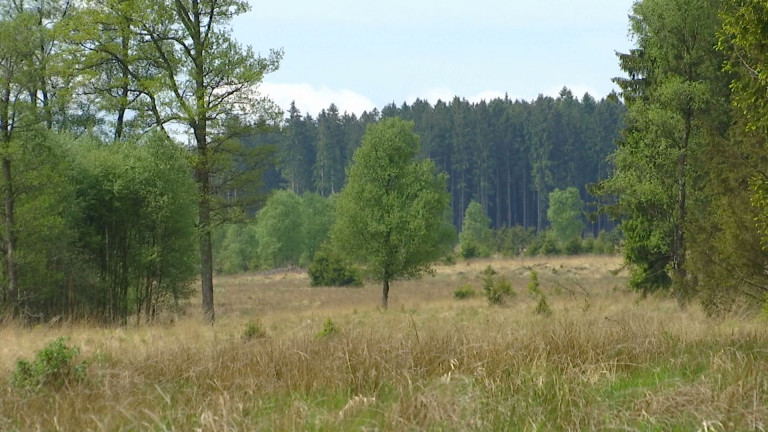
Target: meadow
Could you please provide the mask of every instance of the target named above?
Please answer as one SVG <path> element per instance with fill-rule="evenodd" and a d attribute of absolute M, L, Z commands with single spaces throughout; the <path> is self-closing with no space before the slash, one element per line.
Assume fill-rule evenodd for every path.
<path fill-rule="evenodd" d="M 66 323 L 28 328 L 9 322 L 0 325 L 0 431 L 433 431 L 572 431 L 587 430 L 686 431 L 765 430 L 768 426 L 768 333 L 765 320 L 753 314 L 716 318 L 707 317 L 695 304 L 681 311 L 673 300 L 660 297 L 641 298 L 626 288 L 627 277 L 618 257 L 585 257 L 482 260 L 437 267 L 434 275 L 392 284 L 389 311 L 379 311 L 380 285 L 371 282 L 360 288 L 312 288 L 304 271 L 281 271 L 216 278 L 217 324 L 203 325 L 198 299 L 193 299 L 182 317 L 164 317 L 159 324 L 104 328 L 86 323 Z M 81 350 L 74 362 L 87 361 L 84 376 L 56 385 L 21 386 L 13 381 L 18 359 L 32 359 L 43 346 L 60 337 Z M 516 294 L 499 306 L 489 305 L 481 290 L 482 272 L 489 265 L 509 281 Z M 537 299 L 526 290 L 534 270 L 552 313 L 536 314 Z M 479 295 L 463 300 L 454 299 L 455 289 L 472 285 Z"/>

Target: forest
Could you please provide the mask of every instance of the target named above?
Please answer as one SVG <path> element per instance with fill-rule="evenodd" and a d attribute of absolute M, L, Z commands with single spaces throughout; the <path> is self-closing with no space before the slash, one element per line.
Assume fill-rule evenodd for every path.
<path fill-rule="evenodd" d="M 419 140 L 414 159 L 431 162 L 444 180 L 448 198 L 444 220 L 454 228 L 453 247 L 443 258 L 532 251 L 563 252 L 569 240 L 572 253 L 610 231 L 633 272 L 630 285 L 641 293 L 667 292 L 682 305 L 698 300 L 711 314 L 764 305 L 768 291 L 766 243 L 768 239 L 768 179 L 765 172 L 765 37 L 768 15 L 760 2 L 727 0 L 636 1 L 629 20 L 636 47 L 616 59 L 627 76 L 615 79 L 621 90 L 598 99 L 588 94 L 577 96 L 565 87 L 557 97 L 541 96 L 531 102 L 506 98 L 472 103 L 458 96 L 450 101 L 396 103 L 356 116 L 331 106 L 314 116 L 292 106 L 286 113 L 253 90 L 281 64 L 282 50 L 260 55 L 232 38 L 230 20 L 249 9 L 248 2 L 233 0 L 206 2 L 135 0 L 74 3 L 52 0 L 29 3 L 0 0 L 0 248 L 3 256 L 0 283 L 0 314 L 36 323 L 62 315 L 119 323 L 152 319 L 159 311 L 175 309 L 192 294 L 192 282 L 198 277 L 205 319 L 214 322 L 213 274 L 309 264 L 319 255 L 333 254 L 329 233 L 335 232 L 338 205 L 356 154 L 372 126 L 396 117 L 408 123 Z M 464 231 L 473 224 L 494 232 L 484 244 Z M 564 211 L 583 226 L 575 232 L 558 224 Z M 498 239 L 523 236 L 513 248 L 501 247 Z M 567 209 L 552 212 L 553 203 L 567 203 Z"/>

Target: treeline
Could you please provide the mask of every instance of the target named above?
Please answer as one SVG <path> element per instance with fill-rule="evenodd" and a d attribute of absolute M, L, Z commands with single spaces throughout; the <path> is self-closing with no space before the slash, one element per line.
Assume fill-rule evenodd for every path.
<path fill-rule="evenodd" d="M 448 174 L 453 224 L 460 230 L 464 213 L 471 201 L 478 201 L 489 216 L 493 228 L 520 226 L 543 230 L 547 224 L 546 214 L 549 193 L 558 188 L 577 187 L 586 203 L 594 203 L 595 199 L 587 194 L 586 187 L 608 177 L 611 170 L 607 158 L 615 149 L 614 141 L 619 137 L 625 108 L 614 94 L 598 101 L 587 93 L 580 99 L 564 88 L 556 98 L 541 96 L 532 101 L 512 100 L 508 98 L 473 103 L 457 97 L 448 102 L 438 101 L 434 104 L 421 100 L 399 106 L 392 104 L 360 115 L 341 113 L 334 104 L 314 118 L 291 105 L 285 125 L 280 134 L 260 137 L 257 141 L 277 143 L 279 176 L 272 178 L 272 187 L 282 187 L 300 194 L 311 192 L 326 196 L 339 192 L 345 183 L 345 170 L 368 125 L 389 117 L 398 117 L 416 122 L 414 131 L 421 137 L 421 157 L 433 159 L 439 170 Z M 610 219 L 602 215 L 587 228 L 594 233 L 614 227 Z"/>
<path fill-rule="evenodd" d="M 627 77 L 617 80 L 628 108 L 625 131 L 612 158 L 616 168 L 613 176 L 594 190 L 605 198 L 618 197 L 616 204 L 604 207 L 605 211 L 623 219 L 622 228 L 625 238 L 625 257 L 634 267 L 631 285 L 641 291 L 670 290 L 682 305 L 697 297 L 711 313 L 728 312 L 740 307 L 765 304 L 768 293 L 768 258 L 767 245 L 768 177 L 766 173 L 768 125 L 766 86 L 768 10 L 764 2 L 727 0 L 642 0 L 634 4 L 629 24 L 637 46 L 618 57 Z"/>

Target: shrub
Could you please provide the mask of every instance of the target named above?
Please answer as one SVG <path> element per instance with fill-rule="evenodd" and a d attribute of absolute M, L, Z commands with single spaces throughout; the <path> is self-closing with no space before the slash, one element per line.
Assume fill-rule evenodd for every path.
<path fill-rule="evenodd" d="M 78 356 L 80 352 L 79 348 L 67 346 L 64 338 L 58 338 L 36 353 L 35 360 L 31 362 L 23 359 L 18 362 L 13 378 L 14 386 L 22 388 L 37 388 L 45 386 L 61 387 L 67 384 L 81 381 L 85 378 L 87 365 L 85 361 L 79 364 L 73 363 L 74 358 Z"/>
<path fill-rule="evenodd" d="M 251 320 L 246 323 L 243 335 L 244 340 L 260 339 L 268 337 L 266 331 L 259 320 Z"/>
<path fill-rule="evenodd" d="M 474 258 L 480 256 L 477 245 L 471 241 L 466 241 L 461 244 L 460 248 L 460 252 L 461 256 L 465 259 L 469 259 Z"/>
<path fill-rule="evenodd" d="M 535 270 L 531 270 L 527 287 L 529 293 L 533 295 L 537 295 L 540 291 L 540 285 L 538 279 L 538 275 Z"/>
<path fill-rule="evenodd" d="M 475 290 L 470 284 L 465 284 L 460 287 L 454 291 L 454 299 L 461 300 L 473 297 L 477 294 Z"/>
<path fill-rule="evenodd" d="M 362 278 L 360 270 L 356 268 L 338 255 L 328 250 L 321 250 L 315 256 L 315 260 L 310 266 L 308 270 L 312 286 L 358 286 L 362 285 Z"/>
<path fill-rule="evenodd" d="M 542 242 L 538 252 L 539 255 L 555 255 L 561 252 L 555 239 L 553 235 L 549 234 L 545 234 Z"/>
<path fill-rule="evenodd" d="M 534 311 L 538 315 L 547 316 L 551 316 L 551 309 L 547 301 L 547 299 L 543 292 L 540 292 L 539 300 Z"/>
<path fill-rule="evenodd" d="M 564 252 L 568 255 L 579 255 L 582 251 L 582 241 L 579 237 L 574 237 L 567 241 L 564 246 Z"/>
<path fill-rule="evenodd" d="M 510 283 L 505 277 L 496 277 L 497 272 L 489 265 L 483 272 L 482 283 L 484 292 L 490 304 L 495 305 L 503 304 L 506 297 L 515 295 Z"/>
<path fill-rule="evenodd" d="M 327 338 L 339 332 L 339 329 L 333 321 L 329 317 L 324 323 L 322 329 L 316 335 L 318 339 L 322 339 Z"/>
<path fill-rule="evenodd" d="M 551 309 L 548 303 L 546 296 L 542 290 L 541 292 L 540 285 L 538 279 L 538 275 L 536 271 L 532 270 L 530 274 L 530 278 L 527 286 L 529 294 L 536 299 L 538 299 L 534 312 L 538 315 L 548 316 L 551 315 Z"/>

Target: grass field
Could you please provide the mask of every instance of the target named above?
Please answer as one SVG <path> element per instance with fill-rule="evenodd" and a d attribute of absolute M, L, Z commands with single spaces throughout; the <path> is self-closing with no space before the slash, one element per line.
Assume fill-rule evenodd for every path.
<path fill-rule="evenodd" d="M 380 287 L 372 283 L 360 288 L 310 288 L 305 273 L 287 272 L 218 277 L 216 296 L 218 320 L 215 326 L 203 326 L 196 298 L 185 316 L 152 326 L 107 328 L 75 324 L 22 328 L 9 322 L 0 327 L 0 431 L 271 431 L 275 430 L 352 431 L 445 430 L 449 431 L 536 430 L 742 431 L 768 429 L 768 333 L 765 320 L 749 316 L 710 320 L 696 306 L 680 311 L 674 301 L 658 298 L 640 299 L 626 289 L 626 277 L 616 256 L 475 261 L 438 268 L 434 276 L 393 283 L 388 312 L 379 311 Z M 86 378 L 57 387 L 24 388 L 11 383 L 18 358 L 33 359 L 35 352 L 62 335 L 82 350 L 76 361 L 88 360 Z M 482 296 L 460 301 L 453 299 L 455 289 L 470 283 L 480 292 L 482 270 L 489 265 L 510 281 L 517 294 L 502 306 L 490 306 Z M 553 312 L 548 316 L 534 314 L 537 301 L 525 289 L 533 268 Z M 243 337 L 249 322 L 254 333 L 265 332 L 265 337 Z"/>

